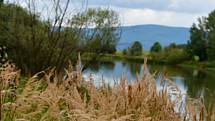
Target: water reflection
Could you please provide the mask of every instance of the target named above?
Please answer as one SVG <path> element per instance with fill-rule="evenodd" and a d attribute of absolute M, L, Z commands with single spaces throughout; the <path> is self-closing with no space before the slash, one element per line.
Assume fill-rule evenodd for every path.
<path fill-rule="evenodd" d="M 156 76 L 158 87 L 159 85 L 159 76 L 163 74 L 167 74 L 170 79 L 175 82 L 176 85 L 180 88 L 182 92 L 187 93 L 188 96 L 192 98 L 199 98 L 203 99 L 206 105 L 206 108 L 208 108 L 208 105 L 215 104 L 215 76 L 213 72 L 209 72 L 202 70 L 193 70 L 189 68 L 183 68 L 176 66 L 166 66 L 152 65 L 148 65 L 148 69 L 151 73 L 155 73 L 156 71 Z M 98 63 L 91 64 L 90 68 L 85 71 L 84 73 L 85 77 L 88 77 L 90 73 L 94 74 L 94 77 L 97 77 L 98 80 L 101 80 L 98 78 L 103 77 L 109 84 L 113 84 L 114 79 L 120 78 L 123 75 L 125 75 L 129 81 L 135 80 L 137 72 L 141 77 L 142 72 L 141 71 L 141 66 L 143 66 L 139 63 L 132 63 L 112 62 L 96 62 Z"/>
<path fill-rule="evenodd" d="M 100 62 L 96 61 L 96 62 L 89 64 L 88 69 L 89 70 L 93 72 L 97 72 L 102 69 L 102 70 L 113 71 L 115 66 L 115 63 L 113 62 Z"/>
<path fill-rule="evenodd" d="M 135 63 L 125 63 L 125 66 L 123 67 L 127 67 L 132 76 L 134 77 L 137 73 L 140 74 L 141 70 L 141 64 Z"/>

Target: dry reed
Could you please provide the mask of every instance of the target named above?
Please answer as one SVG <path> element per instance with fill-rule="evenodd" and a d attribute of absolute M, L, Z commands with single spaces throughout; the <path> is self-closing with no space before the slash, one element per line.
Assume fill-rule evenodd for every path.
<path fill-rule="evenodd" d="M 0 69 L 0 113 L 0 120 L 3 121 L 7 121 L 14 120 L 15 111 L 17 106 L 14 102 L 16 99 L 16 89 L 19 83 L 19 79 L 20 71 L 18 71 L 16 70 L 14 65 L 13 64 L 5 63 Z"/>
<path fill-rule="evenodd" d="M 60 80 L 54 69 L 41 72 L 29 79 L 23 91 L 13 103 L 17 105 L 15 116 L 16 120 L 25 121 L 184 121 L 203 121 L 206 113 L 203 104 L 200 109 L 200 113 L 195 113 L 198 112 L 192 102 L 187 103 L 185 115 L 181 115 L 180 112 L 175 110 L 176 105 L 181 104 L 180 99 L 182 95 L 177 87 L 169 80 L 165 77 L 162 79 L 167 81 L 167 86 L 163 86 L 162 90 L 158 90 L 153 75 L 144 72 L 146 65 L 146 60 L 143 66 L 143 76 L 139 79 L 137 75 L 137 80 L 130 84 L 127 83 L 127 79 L 123 77 L 111 87 L 107 84 L 103 83 L 99 87 L 94 85 L 93 78 L 91 75 L 88 80 L 83 80 L 80 65 L 81 64 L 80 59 L 76 68 L 74 68 L 70 65 L 66 72 L 66 77 Z M 211 121 L 214 121 L 214 111 L 211 115 Z M 12 74 L 17 71 L 11 71 L 6 74 Z M 174 99 L 170 99 L 170 95 L 174 95 Z M 4 76 L 1 72 L 1 77 Z M 7 77 L 2 79 L 7 80 Z"/>

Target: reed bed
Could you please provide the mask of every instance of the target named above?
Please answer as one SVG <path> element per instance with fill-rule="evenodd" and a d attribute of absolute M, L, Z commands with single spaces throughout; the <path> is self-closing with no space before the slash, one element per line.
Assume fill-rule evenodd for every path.
<path fill-rule="evenodd" d="M 84 80 L 80 68 L 81 63 L 80 58 L 76 67 L 69 66 L 67 70 L 65 70 L 66 75 L 62 78 L 56 73 L 54 69 L 43 71 L 38 73 L 27 81 L 22 93 L 18 95 L 14 94 L 16 98 L 15 98 L 8 104 L 11 111 L 6 113 L 5 104 L 9 102 L 1 102 L 1 119 L 11 121 L 9 120 L 26 121 L 198 121 L 204 121 L 207 113 L 203 105 L 197 105 L 201 109 L 196 111 L 196 107 L 191 99 L 186 105 L 185 108 L 179 108 L 175 109 L 175 107 L 183 107 L 181 99 L 183 95 L 177 87 L 169 80 L 164 76 L 161 85 L 164 87 L 160 90 L 157 89 L 154 76 L 144 71 L 146 67 L 146 60 L 142 67 L 143 71 L 142 77 L 137 79 L 130 84 L 126 82 L 129 81 L 123 76 L 119 81 L 115 81 L 113 86 L 108 85 L 101 79 L 102 85 L 98 86 L 95 86 L 93 77 L 90 76 L 87 80 Z M 13 84 L 18 85 L 19 81 L 19 71 L 14 70 L 14 66 L 13 68 L 5 68 L 1 72 L 1 84 L 3 84 L 3 90 L 1 87 L 1 93 L 5 91 L 5 89 L 9 89 L 8 83 L 12 80 Z M 214 121 L 214 112 L 210 113 L 211 121 Z M 1 100 L 4 100 L 5 95 L 1 95 Z M 174 98 L 170 98 L 170 96 L 174 96 Z M 12 115 L 8 119 L 8 115 Z"/>
<path fill-rule="evenodd" d="M 0 69 L 0 113 L 0 120 L 3 121 L 10 121 L 14 119 L 15 117 L 15 111 L 17 107 L 16 103 L 15 102 L 17 98 L 16 89 L 19 84 L 19 79 L 20 71 L 17 71 L 15 67 L 15 65 L 9 63 L 5 63 Z"/>

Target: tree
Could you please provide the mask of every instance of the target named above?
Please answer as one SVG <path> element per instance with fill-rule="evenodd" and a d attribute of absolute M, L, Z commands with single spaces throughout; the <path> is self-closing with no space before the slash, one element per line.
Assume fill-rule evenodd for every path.
<path fill-rule="evenodd" d="M 11 60 L 25 73 L 33 74 L 49 67 L 53 67 L 56 65 L 57 69 L 60 65 L 59 62 L 66 62 L 60 56 L 63 49 L 66 49 L 61 46 L 66 43 L 66 39 L 64 37 L 66 33 L 55 32 L 51 30 L 52 24 L 47 21 L 42 21 L 36 12 L 34 8 L 28 10 L 14 4 L 3 4 L 0 11 L 2 26 L 0 27 L 0 31 L 5 34 L 0 35 L 0 44 L 5 45 L 8 49 L 8 55 L 10 60 Z M 31 1 L 28 2 L 29 6 L 35 6 L 30 4 Z M 60 39 L 58 38 L 63 37 Z"/>
<path fill-rule="evenodd" d="M 0 8 L 1 6 L 4 2 L 4 0 L 0 0 Z"/>
<path fill-rule="evenodd" d="M 207 60 L 207 42 L 208 44 L 207 38 L 204 37 L 204 35 L 206 31 L 205 25 L 206 23 L 206 18 L 199 18 L 198 21 L 198 25 L 194 24 L 192 26 L 190 30 L 191 35 L 190 40 L 189 42 L 188 40 L 187 49 L 187 53 L 188 53 L 190 57 L 198 56 L 200 58 L 200 62 L 201 61 Z"/>
<path fill-rule="evenodd" d="M 141 43 L 139 41 L 135 41 L 132 45 L 130 49 L 129 50 L 129 54 L 133 56 L 137 56 L 142 55 L 142 51 L 143 49 Z"/>
<path fill-rule="evenodd" d="M 211 60 L 215 60 L 215 10 L 211 12 L 208 17 L 207 20 L 206 26 L 208 35 L 206 35 L 206 37 L 208 36 L 208 58 Z"/>
<path fill-rule="evenodd" d="M 75 30 L 80 30 L 78 33 L 82 34 L 78 40 L 80 41 L 81 40 L 83 45 L 84 42 L 86 45 L 82 50 L 82 55 L 84 52 L 91 53 L 97 53 L 93 55 L 92 54 L 90 61 L 89 61 L 84 65 L 83 70 L 85 69 L 99 57 L 106 53 L 112 53 L 116 52 L 116 46 L 119 40 L 121 31 L 117 28 L 120 26 L 119 17 L 117 13 L 111 10 L 98 8 L 100 9 L 88 9 L 87 12 L 78 13 L 78 14 L 74 16 L 71 20 L 71 27 Z"/>
<path fill-rule="evenodd" d="M 122 53 L 123 55 L 127 55 L 128 54 L 127 49 L 123 49 Z"/>
<path fill-rule="evenodd" d="M 172 43 L 167 47 L 170 48 L 176 48 L 177 47 L 176 43 Z"/>
<path fill-rule="evenodd" d="M 66 63 L 70 60 L 75 63 L 77 59 L 77 53 L 80 52 L 83 54 L 90 51 L 96 53 L 91 60 L 95 61 L 95 58 L 104 53 L 111 53 L 115 51 L 115 47 L 118 41 L 119 37 L 118 29 L 117 28 L 119 24 L 118 15 L 113 11 L 105 9 L 90 9 L 85 12 L 77 13 L 73 16 L 66 16 L 68 12 L 68 7 L 71 0 L 66 0 L 64 5 L 60 4 L 59 1 L 54 0 L 53 4 L 50 4 L 51 8 L 54 8 L 51 15 L 53 15 L 49 19 L 45 20 L 42 19 L 36 10 L 36 1 L 31 1 L 27 1 L 28 8 L 25 9 L 17 5 L 11 4 L 3 4 L 0 11 L 0 32 L 3 34 L 0 34 L 0 44 L 5 45 L 8 49 L 9 60 L 10 59 L 25 73 L 29 74 L 34 74 L 45 69 L 49 67 L 55 67 L 59 71 L 65 67 Z M 63 26 L 65 23 L 66 27 Z"/>
<path fill-rule="evenodd" d="M 150 51 L 153 52 L 159 52 L 163 49 L 162 48 L 159 42 L 155 42 L 151 48 Z"/>
<path fill-rule="evenodd" d="M 99 53 L 97 52 L 108 53 L 114 53 L 116 50 L 116 46 L 119 40 L 120 35 L 120 31 L 118 31 L 118 28 L 120 24 L 119 22 L 119 18 L 117 13 L 111 10 L 98 8 L 100 9 L 88 9 L 87 12 L 79 13 L 72 18 L 71 26 L 74 28 L 81 28 L 80 34 L 81 32 L 82 34 L 82 38 L 88 45 L 86 51 L 90 52 L 94 52 Z"/>

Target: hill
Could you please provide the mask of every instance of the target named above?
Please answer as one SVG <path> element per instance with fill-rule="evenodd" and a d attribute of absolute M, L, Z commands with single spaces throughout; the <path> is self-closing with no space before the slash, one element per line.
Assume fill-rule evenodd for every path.
<path fill-rule="evenodd" d="M 135 41 L 139 41 L 142 43 L 143 47 L 145 50 L 149 50 L 151 46 L 152 46 L 154 42 L 158 41 L 160 42 L 162 46 L 166 46 L 173 42 L 177 44 L 186 44 L 190 37 L 189 28 L 181 27 L 172 27 L 160 25 L 136 25 L 134 26 L 124 26 L 120 28 L 122 32 L 121 37 L 121 38 L 117 47 L 118 50 L 120 50 L 124 49 L 128 47 Z"/>

